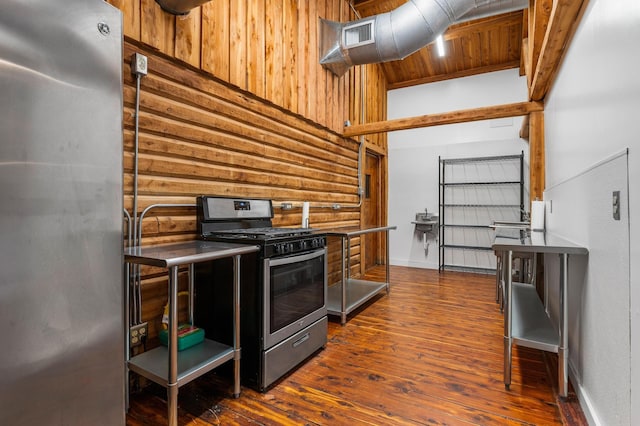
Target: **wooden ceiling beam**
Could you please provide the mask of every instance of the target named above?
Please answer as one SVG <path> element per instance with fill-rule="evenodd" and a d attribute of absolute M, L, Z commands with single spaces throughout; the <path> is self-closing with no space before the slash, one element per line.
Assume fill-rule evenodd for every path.
<path fill-rule="evenodd" d="M 528 47 L 526 59 L 531 67 L 527 70 L 528 82 L 530 86 L 533 78 L 533 72 L 536 68 L 545 36 L 553 4 L 553 0 L 530 0 L 529 19 L 527 24 L 529 33 L 528 38 Z"/>
<path fill-rule="evenodd" d="M 550 88 L 560 67 L 565 50 L 577 28 L 581 17 L 588 3 L 588 0 L 554 0 L 546 28 L 544 39 L 540 48 L 540 54 L 534 69 L 534 73 L 531 80 L 529 96 L 531 100 L 538 101 L 543 100 Z M 547 0 L 536 0 L 536 3 L 545 3 Z M 529 52 L 530 55 L 535 55 L 535 52 Z"/>
<path fill-rule="evenodd" d="M 539 112 L 544 110 L 544 104 L 541 102 L 523 102 L 517 103 L 501 105 L 434 114 L 362 124 L 357 124 L 345 127 L 343 135 L 346 137 L 353 137 L 363 135 L 418 128 L 485 120 L 527 115 L 532 112 Z"/>

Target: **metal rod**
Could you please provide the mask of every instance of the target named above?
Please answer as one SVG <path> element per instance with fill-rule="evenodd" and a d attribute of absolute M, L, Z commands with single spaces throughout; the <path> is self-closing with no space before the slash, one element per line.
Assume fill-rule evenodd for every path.
<path fill-rule="evenodd" d="M 134 236 L 137 236 L 137 225 L 138 227 L 137 219 L 138 197 L 138 168 L 139 140 L 139 111 L 140 97 L 141 75 L 136 72 L 136 88 L 134 120 L 134 177 L 133 186 L 134 184 L 133 193 L 133 216 Z M 138 245 L 138 241 L 134 241 L 134 245 Z"/>
<path fill-rule="evenodd" d="M 137 246 L 141 246 L 142 236 L 142 222 L 146 213 L 154 208 L 167 207 L 196 207 L 196 204 L 169 204 L 159 203 L 157 204 L 153 204 L 145 208 L 141 213 L 138 219 L 140 225 L 137 230 L 138 234 L 136 237 Z M 136 294 L 137 300 L 138 323 L 142 323 L 142 309 L 141 282 L 140 265 L 135 265 L 136 272 L 134 275 L 134 289 Z"/>
<path fill-rule="evenodd" d="M 560 292 L 559 296 L 560 302 L 560 339 L 558 351 L 558 377 L 559 395 L 566 398 L 568 394 L 568 358 L 569 354 L 568 337 L 568 305 L 567 301 L 568 291 L 568 259 L 569 255 L 566 253 L 560 253 Z"/>
<path fill-rule="evenodd" d="M 195 296 L 194 292 L 195 286 L 195 281 L 194 277 L 195 277 L 194 271 L 195 267 L 193 263 L 189 263 L 188 269 L 189 297 L 189 304 L 188 308 L 189 322 L 192 326 L 194 323 L 194 302 Z"/>
<path fill-rule="evenodd" d="M 505 296 L 504 325 L 504 380 L 505 388 L 509 389 L 511 382 L 512 358 L 512 273 L 513 251 L 510 250 L 506 252 L 506 259 L 503 260 L 503 269 L 506 276 L 505 288 L 506 292 Z"/>
<path fill-rule="evenodd" d="M 385 255 L 386 271 L 386 290 L 387 296 L 390 292 L 390 253 L 389 238 L 390 234 L 388 229 L 385 231 L 386 235 L 386 251 Z"/>
<path fill-rule="evenodd" d="M 168 350 L 169 354 L 168 359 L 167 397 L 168 413 L 168 422 L 170 426 L 178 426 L 178 417 L 177 413 L 178 409 L 178 352 L 177 321 L 178 266 L 172 266 L 169 271 L 169 320 L 168 329 L 169 337 Z"/>
<path fill-rule="evenodd" d="M 135 271 L 135 268 L 131 268 L 130 263 L 125 263 L 125 277 L 126 287 L 125 298 L 126 314 L 125 323 L 129 327 L 135 324 L 138 324 L 137 319 L 137 307 L 136 296 L 131 287 L 135 277 L 132 277 L 132 270 Z M 123 209 L 124 214 L 127 222 L 127 247 L 131 247 L 132 241 L 132 220 L 131 216 L 127 210 Z M 129 340 L 127 336 L 126 342 L 127 346 L 127 354 L 129 350 Z M 133 296 L 133 304 L 131 298 L 132 294 Z"/>
<path fill-rule="evenodd" d="M 133 205 L 133 242 L 134 246 L 139 245 L 137 238 L 138 220 L 137 212 L 138 208 L 138 183 L 139 137 L 139 111 L 140 97 L 141 77 L 140 73 L 136 73 L 136 88 L 134 120 L 134 152 Z M 139 325 L 142 321 L 141 306 L 140 274 L 141 266 L 136 264 L 133 269 L 134 270 L 133 291 L 134 295 L 135 313 L 134 323 Z"/>
<path fill-rule="evenodd" d="M 523 214 L 524 216 L 524 153 L 522 150 L 520 157 L 520 212 L 520 221 L 524 220 Z"/>
<path fill-rule="evenodd" d="M 128 363 L 130 359 L 130 340 L 131 312 L 131 277 L 130 264 L 125 261 L 124 282 L 123 290 L 124 294 L 125 308 L 123 311 L 124 317 L 124 322 L 127 328 L 124 333 L 125 337 L 125 369 L 124 373 L 125 393 L 125 410 L 128 411 L 130 403 L 129 376 L 129 370 Z M 132 230 L 131 217 L 127 210 L 123 209 L 127 224 L 127 247 L 131 247 L 131 234 Z"/>
<path fill-rule="evenodd" d="M 342 262 L 341 260 L 342 285 L 341 292 L 342 290 L 341 301 L 341 325 L 344 325 L 346 322 L 346 296 L 347 274 L 346 268 L 347 260 L 347 256 L 346 245 L 345 240 L 349 239 L 349 237 L 345 236 L 341 238 L 341 252 Z"/>
<path fill-rule="evenodd" d="M 234 355 L 234 390 L 233 395 L 235 398 L 239 397 L 241 389 L 240 384 L 240 361 L 241 355 L 240 351 L 241 346 L 240 323 L 240 269 L 240 262 L 241 256 L 239 255 L 235 255 L 233 261 L 233 272 L 234 276 L 233 289 L 234 317 L 233 321 L 234 333 L 233 341 Z"/>

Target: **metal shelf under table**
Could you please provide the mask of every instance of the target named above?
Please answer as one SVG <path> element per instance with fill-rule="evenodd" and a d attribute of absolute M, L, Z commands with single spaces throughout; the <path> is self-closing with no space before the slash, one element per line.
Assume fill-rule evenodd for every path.
<path fill-rule="evenodd" d="M 518 345 L 551 352 L 557 353 L 559 346 L 559 335 L 548 316 L 540 299 L 534 285 L 522 283 L 512 282 L 512 330 L 511 334 L 514 343 Z"/>
<path fill-rule="evenodd" d="M 551 233 L 534 231 L 508 226 L 500 227 L 496 225 L 496 236 L 492 247 L 502 259 L 502 266 L 499 279 L 504 283 L 505 294 L 504 337 L 504 383 L 507 390 L 511 385 L 512 344 L 534 348 L 558 353 L 558 392 L 561 397 L 568 397 L 568 368 L 569 348 L 568 335 L 569 331 L 568 316 L 568 283 L 569 255 L 588 255 L 588 249 Z M 533 253 L 558 254 L 560 262 L 558 285 L 559 323 L 556 329 L 547 315 L 534 287 L 512 281 L 512 264 L 514 253 Z"/>
<path fill-rule="evenodd" d="M 345 315 L 349 314 L 377 294 L 388 288 L 388 282 L 377 282 L 353 279 L 347 279 L 345 295 Z M 341 304 L 342 296 L 342 282 L 328 286 L 327 309 L 328 314 L 335 315 L 342 315 L 342 310 Z"/>
<path fill-rule="evenodd" d="M 234 396 L 239 396 L 240 392 L 240 256 L 257 251 L 259 246 L 203 241 L 198 240 L 179 243 L 132 247 L 128 248 L 124 253 L 125 263 L 163 267 L 168 271 L 169 301 L 168 347 L 159 347 L 131 358 L 126 350 L 127 368 L 167 388 L 168 426 L 177 426 L 178 387 L 196 378 L 229 360 L 234 359 Z M 229 320 L 233 325 L 233 347 L 206 339 L 194 347 L 178 352 L 178 310 L 177 306 L 178 290 L 178 268 L 182 265 L 189 265 L 189 288 L 190 298 L 194 295 L 193 264 L 232 256 L 234 273 L 233 292 L 234 317 Z M 129 328 L 127 323 L 126 337 L 128 341 Z"/>
<path fill-rule="evenodd" d="M 177 376 L 177 386 L 181 386 L 202 375 L 214 369 L 226 361 L 233 359 L 234 355 L 234 348 L 206 338 L 202 343 L 179 352 L 177 365 L 178 369 Z M 160 346 L 132 358 L 129 362 L 129 369 L 165 387 L 169 384 L 168 376 L 169 372 L 168 364 L 169 352 L 167 347 Z"/>
<path fill-rule="evenodd" d="M 359 228 L 340 228 L 321 231 L 329 237 L 333 236 L 341 238 L 342 259 L 341 266 L 341 282 L 333 285 L 328 288 L 327 297 L 327 306 L 328 314 L 340 316 L 342 326 L 346 323 L 347 315 L 366 302 L 384 290 L 388 293 L 390 288 L 389 279 L 389 231 L 398 228 L 395 226 L 383 226 L 381 227 Z M 385 254 L 386 276 L 385 282 L 380 282 L 355 279 L 350 279 L 350 242 L 352 237 L 377 232 L 385 232 L 386 236 L 386 250 Z"/>

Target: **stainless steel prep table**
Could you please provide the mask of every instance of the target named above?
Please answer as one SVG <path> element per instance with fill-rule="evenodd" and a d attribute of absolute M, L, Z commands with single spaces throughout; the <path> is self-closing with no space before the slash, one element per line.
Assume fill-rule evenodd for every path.
<path fill-rule="evenodd" d="M 178 388 L 229 360 L 234 359 L 234 397 L 240 396 L 240 321 L 239 316 L 240 284 L 240 255 L 258 251 L 258 246 L 202 241 L 190 241 L 188 242 L 152 246 L 132 247 L 125 251 L 125 262 L 168 268 L 169 296 L 169 332 L 168 347 L 161 346 L 131 358 L 127 355 L 129 369 L 167 388 L 168 422 L 169 426 L 177 426 L 177 406 Z M 234 257 L 234 281 L 233 285 L 234 303 L 234 316 L 233 320 L 234 342 L 232 347 L 207 339 L 201 343 L 178 353 L 177 318 L 178 278 L 178 268 L 182 265 L 189 265 L 189 295 L 193 298 L 193 264 L 227 257 Z M 191 321 L 193 313 L 191 300 L 189 305 Z"/>
<path fill-rule="evenodd" d="M 588 249 L 549 233 L 508 228 L 496 228 L 496 236 L 492 248 L 502 255 L 505 287 L 504 342 L 504 379 L 505 387 L 509 388 L 511 380 L 512 343 L 522 346 L 558 353 L 558 374 L 559 394 L 566 398 L 568 390 L 568 310 L 567 295 L 569 255 L 588 255 Z M 560 258 L 559 291 L 560 320 L 558 330 L 553 325 L 533 285 L 512 282 L 512 261 L 514 252 L 558 254 Z"/>
<path fill-rule="evenodd" d="M 327 304 L 327 308 L 328 314 L 336 315 L 340 315 L 342 326 L 346 323 L 347 315 L 384 289 L 389 293 L 389 230 L 393 230 L 397 228 L 396 226 L 385 226 L 381 227 L 361 228 L 339 228 L 320 231 L 328 237 L 336 236 L 341 238 L 342 261 L 341 266 L 341 283 L 328 287 Z M 353 237 L 376 232 L 385 232 L 386 236 L 386 250 L 385 254 L 386 274 L 386 282 L 378 282 L 354 279 L 350 279 L 350 254 L 351 238 Z"/>

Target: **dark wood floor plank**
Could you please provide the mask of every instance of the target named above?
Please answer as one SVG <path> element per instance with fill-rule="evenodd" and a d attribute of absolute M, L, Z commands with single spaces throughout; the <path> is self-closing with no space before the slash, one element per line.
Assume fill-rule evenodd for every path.
<path fill-rule="evenodd" d="M 573 403 L 568 410 L 563 408 L 567 404 L 558 399 L 553 356 L 534 349 L 514 347 L 512 385 L 507 391 L 503 383 L 503 318 L 495 301 L 495 281 L 493 276 L 398 267 L 391 267 L 391 292 L 380 296 L 350 316 L 344 327 L 333 317 L 329 323 L 328 344 L 325 348 L 265 393 L 243 387 L 241 398 L 232 399 L 229 379 L 211 372 L 181 388 L 179 394 L 179 423 L 187 425 L 239 425 L 243 426 L 302 425 L 531 425 L 587 424 L 572 393 Z M 153 385 L 131 397 L 131 408 L 126 418 L 129 426 L 166 425 L 165 389 Z M 384 281 L 384 267 L 378 267 L 367 274 L 370 279 Z"/>

